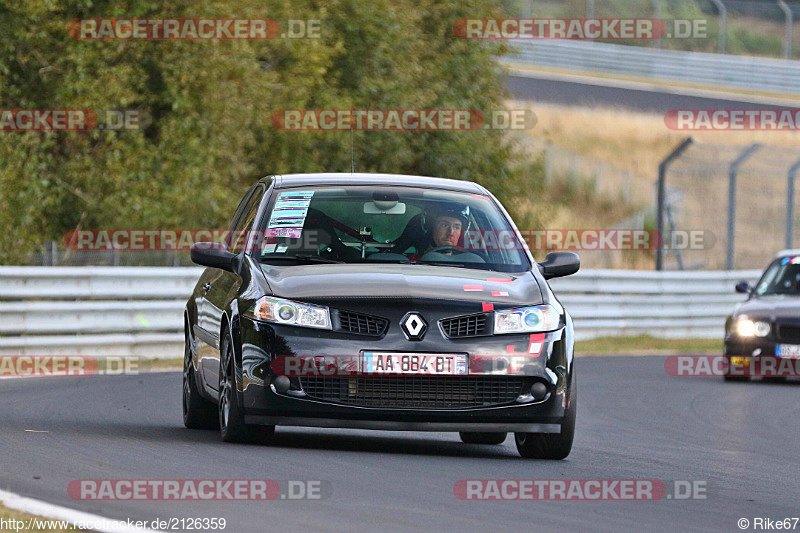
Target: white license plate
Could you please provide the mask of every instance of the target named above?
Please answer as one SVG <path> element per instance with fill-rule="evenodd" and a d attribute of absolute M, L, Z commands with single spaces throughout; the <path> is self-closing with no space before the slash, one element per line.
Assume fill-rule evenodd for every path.
<path fill-rule="evenodd" d="M 776 346 L 776 355 L 778 356 L 790 358 L 800 358 L 800 345 L 780 344 Z"/>
<path fill-rule="evenodd" d="M 362 368 L 364 373 L 375 374 L 407 374 L 430 375 L 468 375 L 468 359 L 466 355 L 440 354 L 401 353 L 381 352 L 363 352 L 362 359 Z"/>

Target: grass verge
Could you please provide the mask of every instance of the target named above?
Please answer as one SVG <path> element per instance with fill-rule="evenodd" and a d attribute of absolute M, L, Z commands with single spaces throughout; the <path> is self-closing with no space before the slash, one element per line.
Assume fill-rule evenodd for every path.
<path fill-rule="evenodd" d="M 693 355 L 712 354 L 721 354 L 723 349 L 723 338 L 715 339 L 674 339 L 658 338 L 647 335 L 635 336 L 603 337 L 585 341 L 578 341 L 575 345 L 575 353 L 580 356 L 603 355 L 666 355 L 689 354 Z"/>
<path fill-rule="evenodd" d="M 166 359 L 153 359 L 149 360 L 149 366 L 150 370 L 182 370 L 183 366 L 183 358 L 168 358 Z"/>

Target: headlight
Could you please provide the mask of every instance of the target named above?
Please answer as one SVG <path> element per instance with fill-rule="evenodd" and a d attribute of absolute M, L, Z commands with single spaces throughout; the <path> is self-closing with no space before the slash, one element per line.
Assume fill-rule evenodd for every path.
<path fill-rule="evenodd" d="M 256 302 L 249 314 L 259 320 L 282 324 L 325 329 L 332 329 L 329 311 L 328 307 L 302 303 L 271 297 L 263 297 Z"/>
<path fill-rule="evenodd" d="M 769 322 L 751 320 L 746 317 L 741 317 L 737 323 L 736 329 L 739 336 L 746 337 L 758 336 L 759 337 L 764 337 L 768 336 L 771 330 Z"/>
<path fill-rule="evenodd" d="M 558 328 L 560 321 L 560 316 L 557 310 L 551 305 L 540 305 L 531 307 L 519 308 L 501 311 L 495 311 L 494 318 L 494 333 L 499 334 L 512 333 L 541 332 L 554 330 Z"/>

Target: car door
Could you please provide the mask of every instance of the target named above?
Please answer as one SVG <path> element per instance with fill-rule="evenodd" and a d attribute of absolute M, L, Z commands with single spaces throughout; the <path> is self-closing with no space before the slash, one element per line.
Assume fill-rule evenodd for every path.
<path fill-rule="evenodd" d="M 205 369 L 208 361 L 218 358 L 219 322 L 218 311 L 208 304 L 207 296 L 223 271 L 219 269 L 207 268 L 201 276 L 200 285 L 196 294 L 195 301 L 197 312 L 197 322 L 194 327 L 194 331 L 197 341 L 196 348 L 199 364 L 200 372 L 207 387 L 216 390 L 217 384 L 217 375 L 213 376 L 212 380 L 207 380 Z M 255 189 L 253 186 L 244 195 L 235 212 L 228 229 L 232 232 L 240 219 Z"/>
<path fill-rule="evenodd" d="M 220 332 L 223 313 L 231 297 L 238 290 L 242 280 L 238 274 L 219 269 L 217 275 L 211 282 L 205 297 L 206 313 L 209 323 L 210 332 L 214 338 L 215 349 L 211 352 L 209 357 L 202 359 L 202 366 L 206 382 L 216 389 L 218 383 L 221 341 Z M 228 247 L 231 252 L 238 255 L 243 251 L 246 239 L 243 235 L 252 228 L 265 192 L 265 185 L 257 184 L 251 191 L 241 212 L 234 223 L 228 242 Z"/>

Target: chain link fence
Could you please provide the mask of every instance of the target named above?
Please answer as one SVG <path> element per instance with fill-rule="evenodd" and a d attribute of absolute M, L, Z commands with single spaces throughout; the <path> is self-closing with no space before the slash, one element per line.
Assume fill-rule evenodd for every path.
<path fill-rule="evenodd" d="M 658 202 L 657 217 L 663 231 L 690 230 L 704 230 L 712 232 L 716 241 L 711 248 L 662 250 L 656 260 L 656 269 L 762 269 L 778 250 L 796 245 L 800 225 L 797 220 L 798 198 L 794 191 L 794 180 L 800 168 L 800 149 L 758 144 L 743 145 L 705 144 L 686 140 L 662 166 L 663 199 Z"/>

